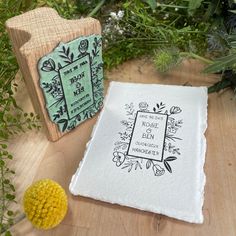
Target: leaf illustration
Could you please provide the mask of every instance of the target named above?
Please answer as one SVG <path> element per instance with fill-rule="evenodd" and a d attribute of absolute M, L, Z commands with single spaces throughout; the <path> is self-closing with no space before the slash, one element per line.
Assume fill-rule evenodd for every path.
<path fill-rule="evenodd" d="M 66 55 L 69 56 L 70 50 L 69 46 L 66 51 Z"/>
<path fill-rule="evenodd" d="M 84 115 L 84 119 L 88 119 L 88 112 L 85 112 Z"/>
<path fill-rule="evenodd" d="M 68 60 L 64 60 L 65 63 L 70 64 L 72 62 Z"/>
<path fill-rule="evenodd" d="M 95 57 L 96 55 L 94 48 L 92 51 L 93 56 Z"/>
<path fill-rule="evenodd" d="M 70 57 L 71 59 L 71 60 L 72 62 L 74 58 L 74 54 L 72 52 Z"/>
<path fill-rule="evenodd" d="M 64 54 L 66 51 L 65 46 L 62 47 Z"/>
<path fill-rule="evenodd" d="M 68 59 L 68 57 L 63 55 L 60 55 L 61 58 Z"/>
<path fill-rule="evenodd" d="M 171 167 L 167 161 L 164 161 L 164 165 L 169 172 L 172 173 L 172 171 Z"/>
<path fill-rule="evenodd" d="M 41 70 L 47 72 L 51 71 L 51 69 L 46 67 L 41 67 Z"/>
<path fill-rule="evenodd" d="M 60 124 L 64 123 L 62 130 L 63 133 L 66 129 L 68 125 L 68 120 L 64 119 L 62 119 L 60 120 L 56 123 L 60 123 Z"/>
<path fill-rule="evenodd" d="M 124 169 L 130 166 L 130 163 L 128 163 L 124 164 L 124 166 L 120 169 Z"/>
<path fill-rule="evenodd" d="M 132 169 L 133 165 L 133 162 L 130 166 L 130 169 L 129 167 L 128 171 L 129 173 Z"/>
<path fill-rule="evenodd" d="M 137 161 L 136 160 L 135 169 L 136 171 L 138 167 L 141 169 L 142 169 L 141 164 Z"/>
<path fill-rule="evenodd" d="M 48 61 L 53 69 L 55 69 L 55 63 L 53 59 L 49 58 Z"/>
<path fill-rule="evenodd" d="M 153 111 L 156 112 L 156 108 L 154 106 Z"/>
<path fill-rule="evenodd" d="M 61 69 L 62 67 L 62 66 L 59 62 L 58 64 L 58 68 Z"/>
<path fill-rule="evenodd" d="M 176 137 L 172 135 L 167 134 L 166 137 L 167 140 L 173 140 L 171 141 L 176 142 L 176 140 L 183 140 L 180 138 Z"/>
<path fill-rule="evenodd" d="M 68 123 L 69 122 L 65 122 L 64 126 L 63 124 L 62 132 L 64 132 L 66 130 Z"/>
<path fill-rule="evenodd" d="M 81 121 L 81 116 L 79 115 L 76 116 L 77 121 Z"/>
<path fill-rule="evenodd" d="M 59 120 L 57 123 L 61 123 L 59 124 L 64 123 L 68 120 L 64 119 Z"/>
<path fill-rule="evenodd" d="M 174 156 L 170 156 L 166 158 L 165 161 L 173 161 L 177 159 L 178 158 Z"/>
<path fill-rule="evenodd" d="M 147 160 L 146 165 L 146 169 L 149 169 L 151 165 L 151 161 L 149 160 Z"/>

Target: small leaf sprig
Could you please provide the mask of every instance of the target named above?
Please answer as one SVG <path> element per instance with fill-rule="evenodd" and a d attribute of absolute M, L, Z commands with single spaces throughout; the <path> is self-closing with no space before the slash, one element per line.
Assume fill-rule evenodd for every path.
<path fill-rule="evenodd" d="M 72 63 L 74 59 L 74 53 L 72 52 L 70 52 L 70 48 L 68 46 L 67 50 L 64 45 L 62 48 L 62 51 L 60 51 L 60 54 L 61 52 L 60 57 L 63 58 L 64 62 L 68 64 Z"/>
<path fill-rule="evenodd" d="M 6 229 L 9 229 L 14 223 L 14 218 L 16 214 L 8 207 L 13 203 L 16 203 L 15 198 L 15 188 L 13 184 L 11 182 L 11 177 L 16 173 L 7 166 L 7 161 L 12 159 L 13 157 L 7 150 L 7 145 L 2 143 L 0 145 L 0 233 L 6 232 L 5 233 L 5 235 L 11 235 L 9 231 Z"/>
<path fill-rule="evenodd" d="M 172 169 L 169 163 L 169 162 L 173 161 L 177 159 L 178 158 L 174 156 L 171 156 L 167 157 L 164 161 L 164 165 L 167 170 L 171 173 L 172 173 Z"/>
<path fill-rule="evenodd" d="M 15 223 L 14 218 L 18 214 L 9 208 L 13 204 L 11 203 L 16 203 L 15 198 L 15 188 L 12 182 L 12 178 L 15 173 L 13 170 L 8 167 L 9 163 L 8 162 L 13 159 L 13 156 L 9 153 L 7 149 L 8 147 L 6 143 L 10 136 L 24 132 L 27 130 L 38 129 L 40 128 L 39 121 L 39 117 L 33 113 L 23 113 L 20 108 L 16 108 L 15 115 L 13 111 L 11 105 L 7 104 L 5 107 L 3 115 L 0 126 L 0 231 L 1 233 L 5 232 L 5 235 L 12 235 L 8 229 Z"/>
<path fill-rule="evenodd" d="M 96 57 L 98 55 L 99 51 L 99 49 L 101 46 L 102 39 L 101 38 L 99 39 L 95 38 L 93 43 L 94 49 L 92 51 L 93 56 Z"/>
<path fill-rule="evenodd" d="M 157 102 L 156 107 L 153 107 L 153 111 L 157 113 L 161 113 L 165 107 L 165 103 L 164 105 L 161 101 L 160 103 L 158 103 Z"/>
<path fill-rule="evenodd" d="M 15 80 L 15 76 L 18 70 L 18 65 L 15 56 L 13 55 L 12 48 L 5 27 L 6 20 L 27 10 L 32 9 L 33 2 L 30 3 L 26 1 L 13 1 L 8 0 L 0 2 L 0 11 L 1 19 L 0 30 L 1 34 L 0 41 L 1 50 L 0 55 L 0 124 L 0 233 L 3 233 L 7 236 L 11 235 L 9 228 L 15 222 L 16 212 L 15 212 L 9 208 L 11 204 L 15 202 L 15 188 L 12 179 L 15 173 L 14 171 L 9 168 L 9 163 L 13 158 L 13 157 L 8 150 L 7 142 L 11 136 L 17 134 L 33 129 L 39 129 L 40 127 L 38 116 L 32 113 L 29 114 L 24 112 L 17 104 L 13 92 L 17 92 L 18 86 Z"/>

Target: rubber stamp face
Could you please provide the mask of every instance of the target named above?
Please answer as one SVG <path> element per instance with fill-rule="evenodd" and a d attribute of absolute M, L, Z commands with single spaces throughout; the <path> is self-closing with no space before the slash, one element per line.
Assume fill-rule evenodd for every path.
<path fill-rule="evenodd" d="M 68 43 L 64 44 L 62 43 L 50 53 L 39 60 L 38 67 L 40 78 L 40 85 L 43 91 L 49 116 L 52 121 L 58 125 L 60 131 L 63 132 L 71 130 L 88 118 L 92 117 L 101 107 L 103 100 L 103 69 L 101 35 L 90 35 L 90 36 L 78 38 Z"/>

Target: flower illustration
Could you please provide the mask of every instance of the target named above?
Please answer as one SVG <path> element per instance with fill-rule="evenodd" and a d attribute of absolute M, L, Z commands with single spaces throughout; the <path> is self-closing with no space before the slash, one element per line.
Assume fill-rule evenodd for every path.
<path fill-rule="evenodd" d="M 155 176 L 160 176 L 164 174 L 165 172 L 165 171 L 160 165 L 156 164 L 155 165 L 154 164 L 152 168 Z"/>
<path fill-rule="evenodd" d="M 168 121 L 168 132 L 174 134 L 177 132 L 178 128 L 180 128 L 182 123 L 182 120 L 178 121 L 174 121 L 176 120 L 174 118 L 170 118 L 169 116 Z"/>
<path fill-rule="evenodd" d="M 113 153 L 113 157 L 112 161 L 115 162 L 117 167 L 121 166 L 125 160 L 125 156 L 124 153 L 120 152 L 115 152 Z"/>
<path fill-rule="evenodd" d="M 132 134 L 128 133 L 126 131 L 124 132 L 119 132 L 120 137 L 122 141 L 124 141 L 128 139 L 130 139 L 131 135 Z"/>
<path fill-rule="evenodd" d="M 168 127 L 168 132 L 174 134 L 178 131 L 177 130 L 175 127 L 171 126 L 172 127 Z"/>
<path fill-rule="evenodd" d="M 49 59 L 43 62 L 43 65 L 41 69 L 42 71 L 49 72 L 55 70 L 55 64 L 54 59 L 53 61 L 50 57 Z"/>
<path fill-rule="evenodd" d="M 29 187 L 26 191 L 23 199 L 24 209 L 26 216 L 36 228 L 43 229 L 49 229 L 54 227 L 60 223 L 64 217 L 67 211 L 67 197 L 65 192 L 63 188 L 57 183 L 49 179 L 44 179 L 39 181 L 38 181 Z"/>
<path fill-rule="evenodd" d="M 103 97 L 102 98 L 97 100 L 95 106 L 96 109 L 100 109 L 103 105 Z M 103 96 L 103 94 L 101 95 Z"/>
<path fill-rule="evenodd" d="M 125 121 L 127 120 L 122 120 L 121 123 L 122 125 L 126 126 L 126 130 L 129 131 L 130 130 L 131 131 L 133 127 L 133 122 Z"/>
<path fill-rule="evenodd" d="M 81 54 L 84 54 L 88 49 L 88 47 L 89 43 L 87 39 L 85 39 L 81 41 L 79 45 L 78 49 Z"/>
<path fill-rule="evenodd" d="M 136 107 L 133 103 L 129 104 L 125 104 L 125 107 L 127 119 L 120 121 L 123 127 L 123 131 L 118 132 L 119 136 L 119 141 L 115 142 L 114 145 L 112 161 L 115 162 L 116 166 L 122 169 L 127 169 L 129 173 L 134 170 L 142 169 L 151 170 L 154 176 L 161 176 L 168 172 L 172 174 L 171 162 L 177 159 L 177 155 L 181 155 L 179 148 L 171 144 L 177 140 L 182 140 L 182 139 L 174 135 L 178 130 L 178 129 L 182 127 L 183 121 L 182 119 L 177 120 L 169 115 L 173 114 L 177 114 L 183 111 L 178 106 L 172 106 L 169 111 L 165 109 L 166 105 L 162 102 L 157 102 L 153 108 L 154 113 L 158 114 L 167 115 L 167 123 L 166 128 L 167 132 L 165 133 L 164 142 L 164 152 L 172 155 L 164 159 L 158 160 L 153 159 L 142 156 L 142 154 L 135 156 L 130 155 L 129 149 L 131 142 L 131 138 L 136 128 L 135 123 L 136 122 L 134 117 L 129 115 L 135 114 L 140 111 L 149 111 L 153 107 L 146 102 L 139 102 L 137 111 L 134 107 Z M 146 131 L 147 133 L 151 132 L 151 128 L 147 128 Z"/>
<path fill-rule="evenodd" d="M 176 106 L 172 106 L 170 109 L 170 114 L 177 114 L 183 111 L 178 107 Z"/>
<path fill-rule="evenodd" d="M 140 102 L 139 105 L 139 109 L 142 111 L 146 111 L 148 109 L 148 105 L 147 102 Z"/>

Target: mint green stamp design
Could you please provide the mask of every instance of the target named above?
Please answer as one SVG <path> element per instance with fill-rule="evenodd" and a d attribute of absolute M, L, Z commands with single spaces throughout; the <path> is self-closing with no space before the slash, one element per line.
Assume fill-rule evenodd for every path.
<path fill-rule="evenodd" d="M 102 39 L 100 35 L 89 35 L 91 36 L 81 37 L 67 43 L 60 43 L 54 50 L 54 51 L 41 58 L 38 63 L 38 69 L 40 77 L 40 86 L 43 91 L 49 116 L 52 121 L 57 124 L 61 132 L 65 132 L 74 128 L 85 120 L 92 117 L 101 107 L 103 103 L 104 90 L 103 83 L 103 72 L 102 49 Z"/>

